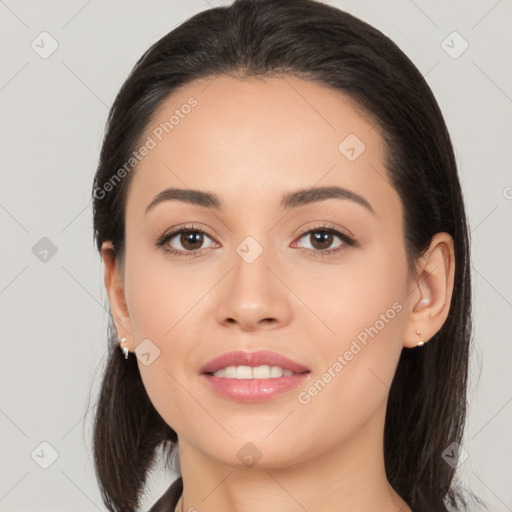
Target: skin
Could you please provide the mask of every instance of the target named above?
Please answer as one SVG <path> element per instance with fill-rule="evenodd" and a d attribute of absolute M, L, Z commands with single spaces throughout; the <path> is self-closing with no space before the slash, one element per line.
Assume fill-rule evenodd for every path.
<path fill-rule="evenodd" d="M 417 275 L 408 274 L 400 197 L 390 184 L 384 164 L 384 142 L 372 122 L 341 93 L 315 83 L 289 77 L 242 80 L 224 76 L 188 84 L 163 102 L 147 129 L 147 135 L 193 95 L 199 104 L 139 163 L 128 192 L 126 215 L 126 258 L 116 266 L 112 244 L 106 241 L 102 250 L 106 286 L 119 337 L 124 337 L 131 352 L 147 337 L 161 353 L 148 367 L 137 359 L 143 382 L 155 409 L 178 434 L 184 493 L 177 510 L 244 511 L 411 511 L 387 481 L 384 467 L 383 430 L 389 388 L 402 350 L 416 349 L 417 341 L 427 341 L 440 329 L 448 314 L 454 275 L 453 241 L 447 233 L 437 233 L 426 253 L 417 262 Z M 300 388 L 257 404 L 238 403 L 214 394 L 199 375 L 199 368 L 216 356 L 237 349 L 250 351 L 271 349 L 309 367 L 312 373 Z M 358 334 L 381 318 L 397 302 L 403 307 L 308 404 L 299 403 L 298 393 L 306 390 L 347 351 Z M 336 185 L 359 194 L 369 202 L 375 213 L 352 201 L 331 198 L 286 211 L 280 207 L 281 196 L 296 189 Z M 193 224 L 211 233 L 194 246 L 202 253 L 197 257 L 174 257 L 155 245 L 158 238 L 173 228 Z M 226 204 L 223 212 L 175 200 L 161 203 L 144 216 L 145 208 L 159 192 L 169 187 L 197 189 L 217 193 Z M 343 233 L 352 232 L 359 245 L 322 257 L 312 253 L 343 246 L 339 237 L 319 246 L 307 231 L 316 227 L 319 221 L 327 221 Z M 350 162 L 337 147 L 352 132 L 367 146 L 357 159 Z M 235 250 L 248 235 L 256 239 L 264 251 L 249 265 Z M 248 468 L 236 455 L 248 441 L 257 447 L 262 456 L 254 466 Z M 178 234 L 166 245 L 186 252 Z"/>

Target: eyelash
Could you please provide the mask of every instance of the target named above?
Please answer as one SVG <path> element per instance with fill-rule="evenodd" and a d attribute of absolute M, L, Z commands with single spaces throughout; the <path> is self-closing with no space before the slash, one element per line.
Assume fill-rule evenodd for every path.
<path fill-rule="evenodd" d="M 317 232 L 325 232 L 337 236 L 342 240 L 344 244 L 334 249 L 320 250 L 305 248 L 303 251 L 316 257 L 324 257 L 344 250 L 348 247 L 357 246 L 357 242 L 352 238 L 347 235 L 328 225 L 322 224 L 310 229 L 301 234 L 298 238 L 299 240 L 306 235 Z M 165 244 L 177 235 L 184 232 L 199 233 L 206 235 L 213 240 L 213 237 L 206 231 L 198 227 L 193 225 L 182 227 L 171 232 L 163 235 L 158 239 L 155 245 L 171 256 L 176 257 L 199 257 L 204 249 L 200 249 L 192 251 L 182 251 L 166 248 Z"/>

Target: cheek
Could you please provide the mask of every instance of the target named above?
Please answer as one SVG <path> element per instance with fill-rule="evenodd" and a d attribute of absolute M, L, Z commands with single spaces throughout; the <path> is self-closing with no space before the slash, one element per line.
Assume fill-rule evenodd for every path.
<path fill-rule="evenodd" d="M 187 365 L 190 353 L 190 337 L 185 328 L 194 316 L 194 305 L 206 290 L 206 285 L 197 284 L 192 280 L 193 286 L 187 286 L 187 280 L 157 264 L 132 265 L 126 275 L 126 293 L 133 336 L 136 346 L 145 347 L 144 351 L 149 353 L 148 364 L 144 363 L 143 352 L 138 352 L 137 362 L 142 381 L 151 403 L 167 424 L 174 428 L 179 427 L 183 420 L 181 411 L 190 408 L 190 397 L 184 390 L 183 374 L 190 370 Z"/>
<path fill-rule="evenodd" d="M 126 281 L 126 294 L 134 338 L 138 342 L 145 338 L 153 339 L 160 349 L 165 348 L 167 341 L 180 330 L 181 325 L 191 321 L 195 313 L 195 309 L 202 297 L 212 285 L 210 274 L 201 273 L 202 278 L 198 278 L 199 272 L 192 267 L 169 262 L 166 258 L 157 253 L 149 254 L 142 253 L 132 258 L 131 267 L 127 266 Z"/>
<path fill-rule="evenodd" d="M 125 287 L 133 338 L 136 346 L 144 347 L 144 352 L 149 352 L 149 364 L 145 365 L 143 356 L 137 358 L 139 369 L 144 386 L 153 405 L 169 424 L 174 425 L 179 416 L 177 412 L 189 403 L 190 397 L 179 383 L 183 383 L 183 376 L 194 373 L 197 369 L 193 366 L 190 356 L 194 348 L 194 340 L 199 338 L 203 324 L 201 318 L 196 317 L 201 313 L 201 300 L 215 282 L 211 273 L 202 273 L 203 278 L 198 278 L 198 272 L 191 267 L 173 265 L 159 255 L 144 254 L 141 250 L 140 254 L 131 253 L 131 259 L 126 268 Z"/>
<path fill-rule="evenodd" d="M 317 271 L 295 281 L 294 291 L 299 295 L 317 317 L 318 333 L 325 333 L 321 338 L 327 347 L 332 346 L 336 351 L 348 346 L 353 339 L 359 339 L 364 343 L 365 339 L 383 339 L 392 343 L 401 337 L 396 335 L 401 331 L 403 314 L 399 314 L 405 309 L 407 286 L 407 267 L 404 249 L 399 247 L 394 251 L 377 243 L 370 248 L 356 249 L 337 266 L 317 266 Z"/>
<path fill-rule="evenodd" d="M 386 399 L 403 345 L 403 331 L 405 323 L 405 305 L 407 289 L 407 269 L 405 251 L 399 250 L 393 252 L 377 246 L 370 251 L 360 252 L 346 267 L 340 267 L 321 296 L 316 289 L 319 299 L 315 303 L 315 310 L 332 332 L 318 338 L 318 350 L 321 360 L 316 376 L 317 384 L 304 395 L 301 403 L 311 403 L 311 411 L 317 409 L 318 414 L 329 414 L 333 420 L 344 422 L 343 416 L 348 410 L 353 418 L 350 423 L 354 425 L 364 420 Z M 312 291 L 309 300 L 314 300 Z M 335 408 L 329 412 L 335 403 Z"/>

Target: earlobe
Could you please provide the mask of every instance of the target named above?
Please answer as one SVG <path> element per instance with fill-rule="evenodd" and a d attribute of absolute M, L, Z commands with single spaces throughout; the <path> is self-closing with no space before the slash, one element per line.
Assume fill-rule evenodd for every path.
<path fill-rule="evenodd" d="M 130 351 L 132 351 L 130 346 L 131 334 L 131 323 L 125 297 L 124 286 L 116 264 L 115 251 L 111 241 L 107 241 L 102 244 L 101 253 L 105 271 L 104 278 L 105 287 L 107 291 L 118 338 L 128 345 Z"/>
<path fill-rule="evenodd" d="M 437 233 L 432 239 L 429 248 L 419 259 L 416 266 L 417 272 L 409 293 L 408 309 L 409 313 L 404 338 L 404 346 L 411 348 L 424 345 L 440 330 L 449 313 L 453 290 L 455 263 L 453 239 L 448 233 Z"/>

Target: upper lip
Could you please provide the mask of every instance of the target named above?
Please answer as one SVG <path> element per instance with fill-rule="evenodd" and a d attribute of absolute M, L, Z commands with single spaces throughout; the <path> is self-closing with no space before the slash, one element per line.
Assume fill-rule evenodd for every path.
<path fill-rule="evenodd" d="M 232 366 L 249 366 L 254 367 L 263 365 L 276 366 L 298 373 L 310 370 L 308 368 L 282 355 L 272 351 L 266 350 L 262 350 L 254 352 L 246 352 L 238 350 L 223 354 L 211 360 L 200 369 L 201 373 L 213 373 L 220 369 Z"/>

